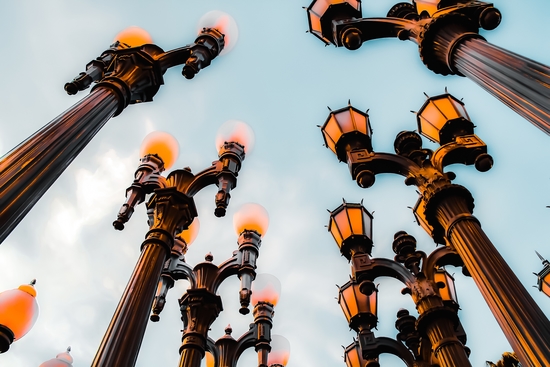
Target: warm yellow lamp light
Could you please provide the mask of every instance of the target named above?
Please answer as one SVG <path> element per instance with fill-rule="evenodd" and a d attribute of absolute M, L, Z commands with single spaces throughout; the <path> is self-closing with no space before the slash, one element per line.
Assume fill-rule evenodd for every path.
<path fill-rule="evenodd" d="M 254 132 L 251 127 L 247 124 L 241 121 L 237 120 L 228 120 L 220 126 L 217 133 L 215 143 L 218 152 L 225 142 L 232 142 L 237 143 L 244 147 L 245 153 L 250 153 L 254 146 L 255 139 Z"/>
<path fill-rule="evenodd" d="M 205 354 L 205 357 L 206 367 L 214 367 L 215 365 L 215 361 L 214 357 L 211 353 L 207 351 Z"/>
<path fill-rule="evenodd" d="M 17 289 L 10 290 L 0 293 L 0 353 L 7 351 L 11 342 L 18 340 L 26 334 L 32 327 L 36 321 L 39 313 L 39 308 L 36 299 L 36 291 L 33 286 L 35 281 L 30 284 L 22 285 Z M 14 335 L 4 335 L 11 332 Z"/>
<path fill-rule="evenodd" d="M 279 280 L 274 276 L 270 274 L 258 274 L 252 284 L 252 290 L 251 301 L 252 305 L 256 305 L 259 302 L 268 302 L 275 306 L 277 305 L 280 296 L 281 290 L 281 285 Z"/>
<path fill-rule="evenodd" d="M 290 344 L 288 340 L 284 337 L 280 335 L 272 334 L 272 339 L 270 344 L 272 349 L 269 353 L 267 363 L 268 366 L 285 366 L 288 362 L 290 354 Z"/>
<path fill-rule="evenodd" d="M 145 44 L 149 44 L 153 43 L 152 39 L 148 32 L 141 28 L 136 26 L 131 26 L 118 33 L 114 41 L 118 41 L 130 47 L 137 47 Z"/>
<path fill-rule="evenodd" d="M 140 150 L 140 157 L 150 154 L 156 154 L 163 160 L 165 169 L 169 169 L 175 162 L 179 154 L 179 145 L 176 139 L 171 134 L 160 131 L 154 131 L 146 136 L 143 141 Z"/>
<path fill-rule="evenodd" d="M 62 353 L 57 354 L 55 359 L 51 359 L 41 364 L 39 367 L 72 367 L 73 359 L 70 353 L 71 348 L 69 346 L 66 351 Z"/>
<path fill-rule="evenodd" d="M 214 28 L 224 34 L 224 38 L 225 46 L 219 55 L 224 55 L 233 49 L 237 41 L 239 33 L 237 25 L 234 19 L 230 15 L 218 10 L 213 10 L 202 16 L 198 24 L 198 33 L 201 32 L 203 28 Z"/>
<path fill-rule="evenodd" d="M 234 229 L 239 236 L 244 230 L 255 231 L 259 233 L 262 238 L 267 231 L 269 224 L 269 215 L 264 207 L 255 203 L 248 203 L 241 206 L 241 208 L 233 215 L 233 221 Z"/>
<path fill-rule="evenodd" d="M 438 9 L 438 5 L 440 1 L 441 0 L 415 0 L 415 1 L 417 12 L 420 16 L 423 12 L 427 12 L 431 17 Z"/>
<path fill-rule="evenodd" d="M 198 217 L 195 217 L 192 222 L 189 226 L 188 229 L 182 231 L 176 236 L 178 237 L 186 243 L 187 247 L 189 246 L 193 243 L 197 236 L 200 229 L 200 223 Z"/>

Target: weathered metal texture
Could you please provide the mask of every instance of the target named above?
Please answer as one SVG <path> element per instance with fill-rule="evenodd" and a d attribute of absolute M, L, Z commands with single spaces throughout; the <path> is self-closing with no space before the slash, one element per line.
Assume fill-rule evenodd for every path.
<path fill-rule="evenodd" d="M 19 145 L 2 157 L 0 161 L 0 194 L 2 198 L 0 206 L 0 244 L 7 237 L 73 160 L 92 139 L 96 134 L 115 113 L 119 104 L 119 99 L 116 93 L 110 88 L 98 88 L 39 130 Z"/>
<path fill-rule="evenodd" d="M 460 256 L 479 289 L 516 354 L 524 366 L 550 366 L 550 322 L 535 302 L 483 231 L 478 221 L 471 215 L 472 209 L 467 200 L 459 195 L 452 195 L 441 201 L 437 206 L 435 213 L 436 219 L 446 230 L 446 238 Z"/>

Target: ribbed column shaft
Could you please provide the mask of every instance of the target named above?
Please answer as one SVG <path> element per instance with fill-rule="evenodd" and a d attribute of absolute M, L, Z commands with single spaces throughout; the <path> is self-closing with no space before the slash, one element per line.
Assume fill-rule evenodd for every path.
<path fill-rule="evenodd" d="M 151 241 L 144 243 L 140 256 L 103 339 L 91 367 L 131 367 L 135 365 L 145 331 L 157 285 L 167 255 L 166 246 Z"/>
<path fill-rule="evenodd" d="M 452 66 L 462 74 L 475 82 L 509 107 L 543 131 L 550 135 L 550 68 L 544 65 L 491 44 L 480 38 L 470 38 L 459 43 L 451 56 Z"/>
<path fill-rule="evenodd" d="M 453 321 L 447 318 L 439 318 L 426 327 L 426 333 L 431 343 L 440 367 L 467 367 L 472 366 L 470 362 L 463 346 L 456 336 Z"/>
<path fill-rule="evenodd" d="M 435 214 L 438 221 L 448 232 L 447 239 L 460 256 L 516 354 L 524 367 L 541 367 L 550 366 L 550 322 L 535 302 L 483 231 L 475 218 L 471 216 L 466 200 L 458 196 L 450 196 L 441 201 L 438 206 Z"/>
<path fill-rule="evenodd" d="M 19 223 L 80 152 L 115 113 L 118 107 L 118 98 L 114 91 L 108 88 L 97 88 L 87 96 L 39 130 L 0 159 L 0 228 L 0 244 Z"/>
<path fill-rule="evenodd" d="M 193 348 L 187 348 L 182 351 L 180 358 L 179 367 L 200 367 L 203 356 L 203 352 L 197 349 Z"/>

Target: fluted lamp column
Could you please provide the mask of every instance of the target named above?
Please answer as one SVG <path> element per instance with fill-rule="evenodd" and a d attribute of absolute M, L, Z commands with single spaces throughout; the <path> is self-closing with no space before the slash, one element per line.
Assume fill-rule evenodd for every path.
<path fill-rule="evenodd" d="M 36 291 L 34 287 L 36 281 L 34 280 L 29 284 L 25 284 L 20 286 L 16 289 L 5 291 L 0 293 L 0 353 L 6 352 L 12 343 L 20 339 L 29 332 L 37 320 L 39 313 L 39 307 L 36 298 Z"/>

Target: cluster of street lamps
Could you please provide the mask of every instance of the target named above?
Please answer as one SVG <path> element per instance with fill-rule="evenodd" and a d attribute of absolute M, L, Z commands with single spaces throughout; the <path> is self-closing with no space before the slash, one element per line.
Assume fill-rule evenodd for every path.
<path fill-rule="evenodd" d="M 437 74 L 466 76 L 530 122 L 546 133 L 550 135 L 550 68 L 544 65 L 489 43 L 479 33 L 479 29 L 490 30 L 495 29 L 500 23 L 502 13 L 491 4 L 479 1 L 447 0 L 416 0 L 398 3 L 389 10 L 386 17 L 370 18 L 362 18 L 361 0 L 313 0 L 308 9 L 309 31 L 324 43 L 355 50 L 368 40 L 391 37 L 415 42 L 418 46 L 421 59 L 428 68 Z"/>
<path fill-rule="evenodd" d="M 473 215 L 474 199 L 465 187 L 451 183 L 455 176 L 453 172 L 445 171 L 446 166 L 457 163 L 473 165 L 481 172 L 491 169 L 493 160 L 487 153 L 487 146 L 474 133 L 474 127 L 461 101 L 446 93 L 428 99 L 417 113 L 418 132 L 441 146 L 434 151 L 423 148 L 420 135 L 412 131 L 399 132 L 394 142 L 395 154 L 375 152 L 372 147 L 370 122 L 368 116 L 350 105 L 330 113 L 321 129 L 327 146 L 342 161 L 347 163 L 352 177 L 360 187 L 367 188 L 374 184 L 376 174 L 393 173 L 404 176 L 406 185 L 418 187 L 420 196 L 414 208 L 414 214 L 417 221 L 437 243 L 445 245 L 458 255 L 465 269 L 475 282 L 521 363 L 526 366 L 550 366 L 550 322 L 488 238 L 481 228 L 480 223 Z M 393 247 L 397 254 L 396 261 L 405 263 L 405 267 L 412 272 L 417 280 L 405 277 L 393 264 L 389 267 L 400 274 L 402 282 L 411 284 L 419 281 L 419 274 L 433 282 L 433 278 L 426 277 L 427 269 L 424 265 L 420 271 L 416 262 L 419 257 L 410 245 L 403 248 Z M 361 289 L 368 296 L 372 290 L 372 283 L 363 281 Z M 359 339 L 363 358 L 370 357 L 369 350 Z M 438 357 L 440 365 L 451 366 L 448 357 Z M 351 256 L 358 251 L 356 245 L 348 245 Z M 359 245 L 362 253 L 370 253 L 368 245 Z M 332 232 L 336 239 L 342 241 L 343 237 Z M 425 335 L 434 343 L 432 339 L 426 329 Z M 455 357 L 463 351 L 452 352 Z M 389 275 L 378 268 L 382 275 Z M 357 240 L 352 235 L 352 244 Z M 464 361 L 456 365 L 466 365 Z"/>

